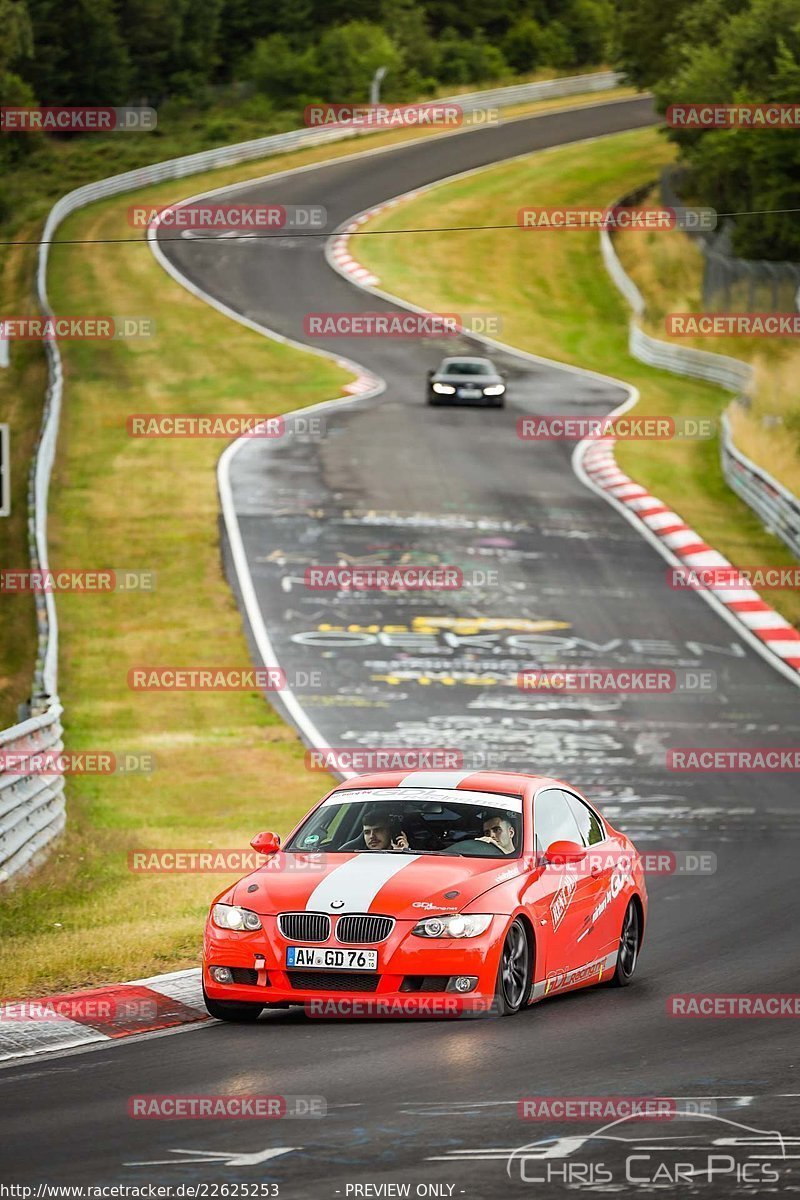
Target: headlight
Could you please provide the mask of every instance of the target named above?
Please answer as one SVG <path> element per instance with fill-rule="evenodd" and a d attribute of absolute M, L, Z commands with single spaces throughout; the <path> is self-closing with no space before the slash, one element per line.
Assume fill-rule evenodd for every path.
<path fill-rule="evenodd" d="M 434 917 L 429 917 L 420 922 L 413 928 L 412 933 L 418 936 L 432 938 L 466 938 L 478 936 L 487 930 L 492 920 L 492 914 L 457 914 L 452 916 Z"/>
<path fill-rule="evenodd" d="M 261 919 L 257 913 L 240 907 L 223 904 L 215 904 L 212 909 L 212 922 L 219 927 L 226 930 L 251 931 L 262 928 Z"/>
<path fill-rule="evenodd" d="M 505 385 L 501 384 L 496 385 L 492 385 L 483 389 L 484 395 L 489 396 L 502 395 L 505 390 Z"/>
<path fill-rule="evenodd" d="M 454 394 L 456 390 L 454 386 L 439 383 L 435 383 L 431 386 L 433 391 L 439 394 Z"/>

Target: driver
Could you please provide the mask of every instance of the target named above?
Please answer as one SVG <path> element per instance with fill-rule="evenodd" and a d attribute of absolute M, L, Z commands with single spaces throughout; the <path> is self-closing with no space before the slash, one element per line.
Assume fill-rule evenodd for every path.
<path fill-rule="evenodd" d="M 475 839 L 496 845 L 505 854 L 512 854 L 515 849 L 515 827 L 509 819 L 501 815 L 486 815 L 483 820 L 483 826 L 484 836 Z"/>

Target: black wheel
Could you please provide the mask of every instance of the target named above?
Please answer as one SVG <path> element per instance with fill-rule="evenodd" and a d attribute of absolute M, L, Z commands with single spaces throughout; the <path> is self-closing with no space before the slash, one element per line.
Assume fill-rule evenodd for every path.
<path fill-rule="evenodd" d="M 255 1022 L 262 1012 L 263 1005 L 257 1003 L 218 1001 L 213 999 L 208 996 L 203 985 L 203 998 L 205 1006 L 210 1016 L 219 1020 L 238 1023 L 250 1023 Z"/>
<path fill-rule="evenodd" d="M 427 404 L 430 406 L 438 406 L 439 402 L 436 398 L 429 394 L 427 398 Z"/>
<path fill-rule="evenodd" d="M 530 975 L 530 954 L 527 936 L 520 921 L 516 919 L 507 932 L 502 951 L 496 988 L 497 1001 L 502 1014 L 511 1015 L 519 1011 L 526 999 Z"/>
<path fill-rule="evenodd" d="M 626 909 L 621 932 L 615 973 L 610 982 L 612 986 L 622 987 L 627 986 L 632 980 L 638 960 L 640 937 L 640 919 L 638 906 L 635 901 L 631 900 Z"/>

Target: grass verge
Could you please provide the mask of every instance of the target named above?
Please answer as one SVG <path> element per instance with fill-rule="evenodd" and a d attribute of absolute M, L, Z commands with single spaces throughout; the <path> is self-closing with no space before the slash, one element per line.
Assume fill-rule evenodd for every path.
<path fill-rule="evenodd" d="M 382 288 L 434 311 L 499 313 L 503 320 L 501 340 L 531 352 L 619 377 L 638 387 L 642 396 L 637 414 L 717 419 L 731 399 L 721 388 L 647 367 L 629 356 L 627 346 L 628 309 L 603 268 L 597 235 L 589 231 L 549 232 L 512 228 L 365 238 L 358 243 L 358 259 L 379 277 Z M 644 130 L 541 152 L 434 188 L 377 216 L 364 228 L 370 231 L 515 224 L 517 208 L 526 205 L 603 207 L 655 176 L 671 158 L 671 148 L 655 130 Z M 795 565 L 784 544 L 767 533 L 754 514 L 728 488 L 720 471 L 717 439 L 621 442 L 616 453 L 621 467 L 673 508 L 710 543 L 737 565 Z M 765 598 L 794 623 L 800 620 L 800 597 L 792 592 L 764 592 Z M 463 294 L 464 279 L 470 279 L 469 296 Z M 459 271 L 452 270 L 454 252 L 458 255 Z"/>
<path fill-rule="evenodd" d="M 136 876 L 127 869 L 127 851 L 139 847 L 246 848 L 251 834 L 267 825 L 283 832 L 318 796 L 326 780 L 305 770 L 301 743 L 258 693 L 133 693 L 126 686 L 129 665 L 155 664 L 249 666 L 240 618 L 221 569 L 215 465 L 224 443 L 205 440 L 131 440 L 124 425 L 129 412 L 251 412 L 256 379 L 259 411 L 282 412 L 338 394 L 350 376 L 334 363 L 265 339 L 228 320 L 169 280 L 144 244 L 54 246 L 49 288 L 55 309 L 64 313 L 133 312 L 153 318 L 157 335 L 134 342 L 63 343 L 66 396 L 51 503 L 50 540 L 53 565 L 154 570 L 157 589 L 153 593 L 63 594 L 59 597 L 62 693 L 69 748 L 145 752 L 154 755 L 157 768 L 149 775 L 74 777 L 68 783 L 69 831 L 37 875 L 5 896 L 0 914 L 0 977 L 5 995 L 32 995 L 196 963 L 203 909 L 228 878 L 197 875 Z M 61 228 L 61 238 L 112 238 L 129 233 L 124 214 L 132 196 L 123 196 L 75 215 Z M 170 199 L 163 187 L 147 191 L 147 203 Z M 191 183 L 192 188 L 218 182 L 218 175 Z"/>

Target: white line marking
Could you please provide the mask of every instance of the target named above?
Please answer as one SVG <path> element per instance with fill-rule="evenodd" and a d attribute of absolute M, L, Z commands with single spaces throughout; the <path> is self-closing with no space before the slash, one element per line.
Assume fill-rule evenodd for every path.
<path fill-rule="evenodd" d="M 190 1155 L 192 1157 L 146 1161 L 126 1162 L 121 1165 L 129 1167 L 160 1165 L 172 1165 L 192 1163 L 233 1167 L 255 1165 L 303 1148 L 301 1147 L 273 1147 L 265 1150 L 251 1153 L 242 1153 L 237 1151 L 223 1152 L 183 1149 L 172 1149 L 169 1153 Z"/>

